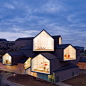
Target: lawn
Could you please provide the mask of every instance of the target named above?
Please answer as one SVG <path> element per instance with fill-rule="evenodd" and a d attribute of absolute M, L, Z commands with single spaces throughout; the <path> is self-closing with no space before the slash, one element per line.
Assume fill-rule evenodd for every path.
<path fill-rule="evenodd" d="M 28 75 L 15 74 L 17 75 L 8 77 L 8 79 L 6 79 L 16 83 L 21 84 L 25 86 L 58 86 L 58 85 L 48 82 L 44 80 L 41 80 L 32 76 Z"/>
<path fill-rule="evenodd" d="M 69 79 L 62 82 L 73 86 L 86 86 L 86 74 L 84 73 L 80 73 L 79 75 Z"/>

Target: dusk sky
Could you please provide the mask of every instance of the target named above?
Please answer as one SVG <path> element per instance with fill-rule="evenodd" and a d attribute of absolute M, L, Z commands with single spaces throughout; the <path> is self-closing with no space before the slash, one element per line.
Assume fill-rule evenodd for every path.
<path fill-rule="evenodd" d="M 52 35 L 61 35 L 62 37 L 62 43 L 65 44 L 71 44 L 77 46 L 82 46 L 86 47 L 86 0 L 0 0 L 0 38 L 4 38 L 8 40 L 9 41 L 13 41 L 17 39 L 17 38 L 26 37 L 32 37 L 36 35 L 43 29 L 44 29 Z"/>

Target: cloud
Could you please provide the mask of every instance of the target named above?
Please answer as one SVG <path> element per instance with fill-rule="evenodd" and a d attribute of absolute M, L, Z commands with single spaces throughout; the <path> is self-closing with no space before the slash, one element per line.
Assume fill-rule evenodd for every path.
<path fill-rule="evenodd" d="M 3 6 L 6 7 L 9 9 L 14 9 L 16 8 L 12 5 L 8 3 L 7 3 Z"/>
<path fill-rule="evenodd" d="M 14 31 L 10 32 L 8 31 L 4 32 L 0 32 L 0 38 L 3 38 L 7 39 L 9 41 L 14 41 L 18 38 L 27 37 L 32 37 L 36 35 L 39 31 L 35 30 L 32 30 L 28 31 L 30 30 L 24 31 L 19 31 L 18 29 L 14 29 Z M 15 33 L 15 31 L 16 31 L 16 32 Z M 4 37 L 2 37 L 2 36 L 3 36 Z"/>
<path fill-rule="evenodd" d="M 75 45 L 79 45 L 86 46 L 85 40 L 86 36 L 86 30 L 85 32 L 86 24 L 85 14 L 86 14 L 84 10 L 82 10 L 81 4 L 84 5 L 83 3 L 77 4 L 79 5 L 75 4 L 79 1 L 78 0 L 74 1 L 62 0 L 61 1 L 57 0 L 46 0 L 40 1 L 38 0 L 36 1 L 32 0 L 33 1 L 25 0 L 27 1 L 22 0 L 21 2 L 17 0 L 12 1 L 14 2 L 7 1 L 9 2 L 4 2 L 4 8 L 1 8 L 0 11 L 0 30 L 2 35 L 0 35 L 1 37 L 6 38 L 10 40 L 13 40 L 19 37 L 26 36 L 34 36 L 40 32 L 43 29 L 47 30 L 51 35 L 61 35 L 63 39 L 63 43 L 70 43 Z M 3 36 L 6 34 L 8 36 Z M 39 3 L 37 2 L 38 1 L 39 1 Z M 79 6 L 81 7 L 78 7 Z M 9 9 L 6 9 L 7 8 Z M 11 10 L 12 9 L 14 10 Z"/>
<path fill-rule="evenodd" d="M 36 8 L 35 7 L 34 12 L 42 13 L 46 13 L 44 14 L 48 13 L 52 13 L 51 14 L 55 13 L 59 13 L 59 12 L 67 10 L 65 8 L 65 4 L 62 4 L 64 3 L 57 1 L 59 0 L 48 0 L 47 3 L 43 4 L 40 8 Z"/>

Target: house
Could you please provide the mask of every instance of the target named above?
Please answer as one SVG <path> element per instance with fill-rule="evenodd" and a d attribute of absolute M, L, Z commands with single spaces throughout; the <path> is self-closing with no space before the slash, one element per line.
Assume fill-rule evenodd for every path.
<path fill-rule="evenodd" d="M 15 44 L 19 46 L 24 46 L 17 52 L 9 52 L 5 54 L 2 58 L 3 58 L 2 63 L 6 65 L 12 66 L 13 65 L 20 65 L 22 66 L 22 70 L 25 70 L 25 74 L 28 74 L 33 76 L 36 77 L 52 82 L 56 83 L 57 82 L 65 80 L 69 78 L 71 78 L 79 74 L 79 67 L 76 65 L 80 57 L 79 54 L 79 50 L 75 48 L 70 44 L 62 44 L 62 39 L 60 35 L 58 36 L 51 36 L 48 32 L 43 29 L 41 32 L 34 37 L 26 38 L 20 38 L 16 40 Z"/>

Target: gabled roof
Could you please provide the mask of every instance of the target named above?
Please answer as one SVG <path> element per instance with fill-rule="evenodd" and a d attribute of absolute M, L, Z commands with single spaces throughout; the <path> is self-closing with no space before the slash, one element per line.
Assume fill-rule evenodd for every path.
<path fill-rule="evenodd" d="M 62 45 L 57 45 L 56 48 L 59 48 L 64 49 L 70 45 L 73 46 L 70 44 L 60 44 Z"/>
<path fill-rule="evenodd" d="M 52 72 L 57 72 L 61 71 L 72 68 L 77 67 L 79 66 L 76 66 L 76 65 L 72 63 L 69 63 L 59 68 Z"/>
<path fill-rule="evenodd" d="M 80 62 L 86 62 L 86 57 L 80 57 L 79 63 Z"/>
<path fill-rule="evenodd" d="M 57 59 L 59 58 L 54 55 L 50 53 L 41 53 L 41 55 L 42 55 L 49 60 Z"/>
<path fill-rule="evenodd" d="M 7 53 L 11 56 L 26 56 L 21 52 L 9 52 Z"/>
<path fill-rule="evenodd" d="M 34 37 L 34 38 L 38 36 L 42 31 L 45 31 L 52 39 L 53 37 L 44 29 L 39 33 Z"/>
<path fill-rule="evenodd" d="M 19 38 L 16 40 L 14 41 L 26 40 L 31 40 L 35 37 L 26 37 L 24 38 Z"/>

